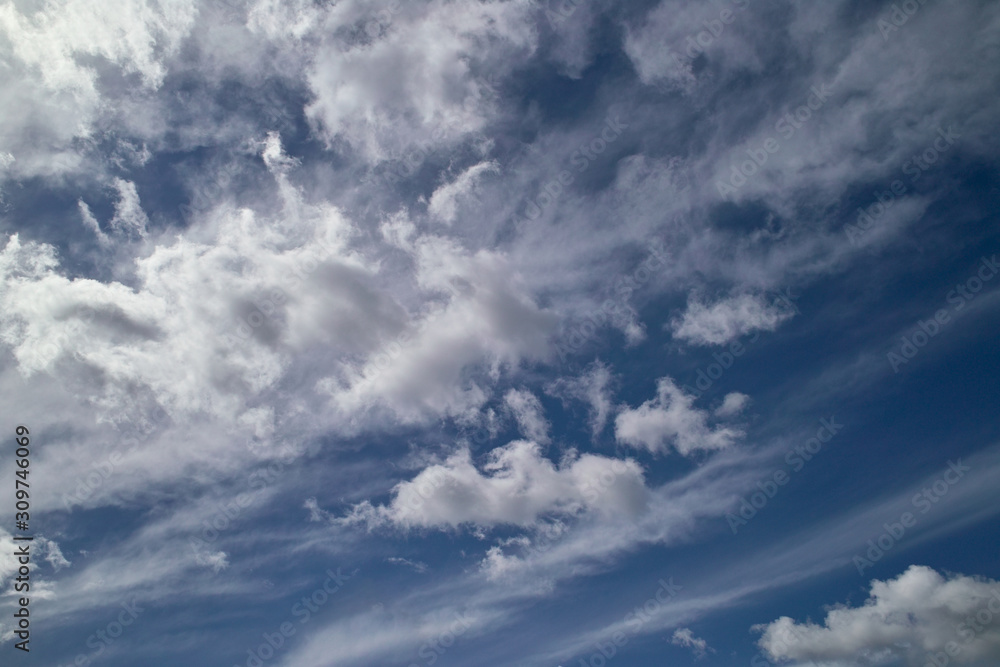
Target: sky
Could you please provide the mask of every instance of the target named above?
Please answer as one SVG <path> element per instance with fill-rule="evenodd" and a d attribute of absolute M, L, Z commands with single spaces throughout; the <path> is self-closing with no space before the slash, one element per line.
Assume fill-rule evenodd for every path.
<path fill-rule="evenodd" d="M 39 667 L 340 667 L 983 666 L 1000 664 L 1000 383 L 1000 3 L 983 0 L 104 0 L 4 0 L 0 14 L 0 664 Z"/>

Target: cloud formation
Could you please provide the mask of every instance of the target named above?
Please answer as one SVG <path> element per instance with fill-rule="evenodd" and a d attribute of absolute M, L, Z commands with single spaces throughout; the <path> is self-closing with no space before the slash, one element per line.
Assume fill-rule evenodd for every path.
<path fill-rule="evenodd" d="M 743 431 L 731 426 L 710 424 L 710 413 L 694 407 L 695 397 L 684 393 L 670 377 L 658 379 L 656 397 L 645 402 L 637 408 L 624 407 L 617 415 L 615 421 L 615 436 L 618 441 L 634 447 L 643 447 L 654 453 L 664 453 L 672 447 L 680 454 L 686 456 L 696 452 L 724 449 L 731 446 L 743 436 Z M 742 406 L 744 401 L 739 394 L 730 394 L 725 398 L 724 408 L 728 403 L 730 410 L 724 410 L 721 416 L 728 416 L 735 413 L 737 404 Z"/>
<path fill-rule="evenodd" d="M 758 644 L 774 659 L 818 662 L 829 666 L 902 664 L 912 667 L 921 667 L 926 664 L 984 664 L 1000 661 L 1000 581 L 959 575 L 944 576 L 929 567 L 913 565 L 895 579 L 871 581 L 870 595 L 863 605 L 856 607 L 839 605 L 828 612 L 823 624 L 799 623 L 785 616 L 757 628 L 764 633 Z"/>
<path fill-rule="evenodd" d="M 777 303 L 768 303 L 766 298 L 762 295 L 743 294 L 718 301 L 711 305 L 706 305 L 695 297 L 691 298 L 684 313 L 670 323 L 671 329 L 675 337 L 690 344 L 703 346 L 724 345 L 746 334 L 756 331 L 773 331 L 783 322 L 792 317 L 793 313 L 778 307 Z"/>
<path fill-rule="evenodd" d="M 374 506 L 367 502 L 357 506 L 347 518 L 349 522 L 363 522 L 374 525 L 386 523 L 404 528 L 423 527 L 458 527 L 465 524 L 487 527 L 502 524 L 533 527 L 545 514 L 569 515 L 594 511 L 604 514 L 633 516 L 645 506 L 647 493 L 641 467 L 632 460 L 621 460 L 591 454 L 569 455 L 557 465 L 542 456 L 539 445 L 528 441 L 516 441 L 491 451 L 480 468 L 475 465 L 468 449 L 459 450 L 441 463 L 429 466 L 408 482 L 402 482 L 395 487 L 393 500 L 386 506 Z"/>

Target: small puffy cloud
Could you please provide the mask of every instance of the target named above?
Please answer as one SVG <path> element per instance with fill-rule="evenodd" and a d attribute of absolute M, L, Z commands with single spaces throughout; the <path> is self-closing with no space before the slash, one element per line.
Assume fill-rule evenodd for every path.
<path fill-rule="evenodd" d="M 715 416 L 720 417 L 728 417 L 736 415 L 743 411 L 750 401 L 750 396 L 737 392 L 732 392 L 725 396 L 723 402 L 714 412 Z"/>
<path fill-rule="evenodd" d="M 505 404 L 512 413 L 523 436 L 528 439 L 546 445 L 550 440 L 548 433 L 550 426 L 544 415 L 544 409 L 537 397 L 528 391 L 512 389 L 504 396 Z"/>
<path fill-rule="evenodd" d="M 199 552 L 196 553 L 195 560 L 199 565 L 210 568 L 217 573 L 229 567 L 228 556 L 224 551 L 221 551 L 207 553 Z"/>
<path fill-rule="evenodd" d="M 793 312 L 774 303 L 768 303 L 763 295 L 744 294 L 719 301 L 711 305 L 706 305 L 695 297 L 690 298 L 686 310 L 680 317 L 673 319 L 670 325 L 674 337 L 693 345 L 705 346 L 725 344 L 743 335 L 757 330 L 774 331 L 783 322 L 792 317 Z"/>
<path fill-rule="evenodd" d="M 691 649 L 695 657 L 699 659 L 704 658 L 709 651 L 714 652 L 714 650 L 708 647 L 707 641 L 701 638 L 695 637 L 691 629 L 687 628 L 678 628 L 674 633 L 671 639 L 671 644 Z"/>
<path fill-rule="evenodd" d="M 65 567 L 68 567 L 72 564 L 64 556 L 58 544 L 53 540 L 47 540 L 40 537 L 39 540 L 40 544 L 44 546 L 46 554 L 45 559 L 57 572 Z"/>
<path fill-rule="evenodd" d="M 926 664 L 1000 664 L 1000 597 L 1000 582 L 961 575 L 943 576 L 929 567 L 913 565 L 896 579 L 884 581 L 872 580 L 869 600 L 859 607 L 838 605 L 829 610 L 823 625 L 808 622 L 800 624 L 786 616 L 753 629 L 764 632 L 758 644 L 775 660 L 813 661 L 823 665 L 877 665 L 900 664 L 909 667 L 922 667 Z"/>
<path fill-rule="evenodd" d="M 618 441 L 634 447 L 644 447 L 653 452 L 663 452 L 671 445 L 683 456 L 696 451 L 724 449 L 743 436 L 743 431 L 723 425 L 710 426 L 709 421 L 709 412 L 693 407 L 695 398 L 684 393 L 670 377 L 659 379 L 657 397 L 634 409 L 625 406 L 615 419 L 615 434 Z"/>
<path fill-rule="evenodd" d="M 586 454 L 565 459 L 558 466 L 542 456 L 538 444 L 526 441 L 516 441 L 492 451 L 481 471 L 473 462 L 467 448 L 456 452 L 443 463 L 428 466 L 412 480 L 398 484 L 392 501 L 386 506 L 374 506 L 367 502 L 358 505 L 344 521 L 348 523 L 387 524 L 403 527 L 457 527 L 466 523 L 487 527 L 500 524 L 534 526 L 542 515 L 555 513 L 570 514 L 591 511 L 608 514 L 636 515 L 645 505 L 647 493 L 641 468 L 636 462 Z"/>
<path fill-rule="evenodd" d="M 284 151 L 280 136 L 277 132 L 269 132 L 264 142 L 261 154 L 263 160 L 270 172 L 277 174 L 286 172 L 299 164 L 299 160 L 288 156 Z"/>

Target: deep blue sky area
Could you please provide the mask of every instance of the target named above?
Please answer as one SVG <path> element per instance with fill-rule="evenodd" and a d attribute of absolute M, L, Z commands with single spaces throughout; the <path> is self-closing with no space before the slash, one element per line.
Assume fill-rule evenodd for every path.
<path fill-rule="evenodd" d="M 46 667 L 663 667 L 903 667 L 1000 665 L 1000 412 L 1000 139 L 1000 5 L 993 2 L 686 0 L 344 0 L 334 3 L 245 0 L 29 0 L 0 8 L 0 400 L 0 664 Z M 18 424 L 30 429 L 27 458 L 13 441 Z M 26 575 L 15 551 L 31 543 Z"/>

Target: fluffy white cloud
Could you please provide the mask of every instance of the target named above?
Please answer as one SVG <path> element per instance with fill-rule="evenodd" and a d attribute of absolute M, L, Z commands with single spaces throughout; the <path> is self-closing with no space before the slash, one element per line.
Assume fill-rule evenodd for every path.
<path fill-rule="evenodd" d="M 544 409 L 538 398 L 529 391 L 524 390 L 510 389 L 504 397 L 504 401 L 508 409 L 512 412 L 522 434 L 526 439 L 543 444 L 548 444 L 550 439 L 548 434 L 550 426 L 544 415 Z"/>
<path fill-rule="evenodd" d="M 574 514 L 589 511 L 613 515 L 634 515 L 646 505 L 647 495 L 641 467 L 635 461 L 614 459 L 595 455 L 568 456 L 557 466 L 543 456 L 538 445 L 528 441 L 516 441 L 491 451 L 481 471 L 475 466 L 467 449 L 459 450 L 442 463 L 428 466 L 412 480 L 396 485 L 393 500 L 386 506 L 374 506 L 366 502 L 356 507 L 346 520 L 374 525 L 387 523 L 403 527 L 457 527 L 463 524 L 490 526 L 501 524 L 532 526 L 545 514 Z"/>
<path fill-rule="evenodd" d="M 674 336 L 691 344 L 704 346 L 725 344 L 743 335 L 757 330 L 774 331 L 780 324 L 793 316 L 792 312 L 786 308 L 779 307 L 778 303 L 769 303 L 763 295 L 744 294 L 720 300 L 708 307 L 694 296 L 690 299 L 686 310 L 682 315 L 671 322 L 671 328 Z"/>
<path fill-rule="evenodd" d="M 505 367 L 515 368 L 525 359 L 544 360 L 552 355 L 549 337 L 556 326 L 556 314 L 538 307 L 504 254 L 483 250 L 471 253 L 452 240 L 435 236 L 421 236 L 412 242 L 412 258 L 416 263 L 417 286 L 430 296 L 449 295 L 445 304 L 433 300 L 397 335 L 386 339 L 380 349 L 373 351 L 360 368 L 347 370 L 340 377 L 325 379 L 319 386 L 330 395 L 335 408 L 350 413 L 387 409 L 401 421 L 423 421 L 428 414 L 465 415 L 483 405 L 488 395 L 483 383 L 469 377 L 473 367 L 487 365 L 493 378 Z"/>
<path fill-rule="evenodd" d="M 684 393 L 670 377 L 658 380 L 657 396 L 634 409 L 625 406 L 617 416 L 615 422 L 615 436 L 618 441 L 636 447 L 644 447 L 653 452 L 664 452 L 671 445 L 683 456 L 697 451 L 725 449 L 742 437 L 743 432 L 735 428 L 722 425 L 710 426 L 708 412 L 694 407 L 694 397 Z M 725 403 L 733 404 L 740 401 L 731 394 L 725 398 Z"/>
<path fill-rule="evenodd" d="M 750 396 L 737 392 L 733 392 L 728 394 L 724 397 L 723 402 L 714 412 L 715 416 L 720 417 L 729 417 L 738 414 L 743 411 L 750 402 Z"/>
<path fill-rule="evenodd" d="M 417 4 L 385 1 L 376 3 L 348 2 L 329 11 L 320 24 L 321 33 L 333 34 L 347 26 L 355 26 L 360 37 L 353 40 L 335 39 L 326 41 L 316 52 L 308 79 L 315 98 L 306 110 L 319 132 L 331 142 L 338 139 L 355 147 L 369 160 L 380 160 L 400 154 L 405 150 L 435 144 L 448 145 L 477 130 L 496 112 L 493 85 L 477 72 L 488 68 L 493 75 L 506 71 L 535 48 L 536 34 L 526 2 L 471 3 L 458 4 L 441 0 Z"/>
<path fill-rule="evenodd" d="M 1000 581 L 957 575 L 945 577 L 928 567 L 913 565 L 897 578 L 885 581 L 873 580 L 869 599 L 859 608 L 839 605 L 828 611 L 824 624 L 797 623 L 788 616 L 756 628 L 764 632 L 759 644 L 774 659 L 818 662 L 824 665 L 876 665 L 901 663 L 911 667 L 922 667 L 927 664 L 996 664 L 1000 659 Z"/>
<path fill-rule="evenodd" d="M 5 3 L 0 9 L 0 53 L 7 65 L 0 74 L 0 83 L 6 92 L 0 106 L 0 151 L 8 151 L 14 158 L 10 171 L 19 176 L 52 175 L 76 169 L 84 163 L 79 143 L 92 141 L 100 119 L 114 115 L 114 109 L 106 105 L 99 81 L 103 73 L 136 79 L 133 95 L 142 95 L 161 87 L 168 70 L 166 60 L 176 51 L 193 24 L 198 10 L 191 0 L 152 0 L 146 1 L 110 0 L 96 5 L 82 0 L 60 0 L 52 2 Z"/>

